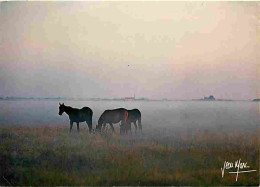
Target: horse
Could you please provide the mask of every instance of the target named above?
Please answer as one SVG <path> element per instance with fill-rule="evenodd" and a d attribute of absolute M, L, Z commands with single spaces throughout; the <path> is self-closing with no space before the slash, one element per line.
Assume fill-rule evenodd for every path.
<path fill-rule="evenodd" d="M 137 121 L 138 123 L 138 127 L 141 132 L 142 132 L 141 116 L 141 112 L 137 109 L 133 109 L 131 110 L 126 110 L 128 111 L 128 115 L 127 122 L 126 131 L 130 130 L 131 132 L 131 123 L 134 123 L 135 129 L 135 134 L 137 131 Z"/>
<path fill-rule="evenodd" d="M 73 122 L 76 122 L 77 124 L 77 130 L 79 133 L 79 123 L 81 122 L 85 122 L 85 120 L 87 124 L 89 129 L 89 133 L 91 133 L 92 129 L 92 123 L 93 111 L 88 107 L 84 107 L 80 109 L 69 107 L 71 106 L 65 106 L 64 103 L 62 104 L 59 103 L 59 115 L 62 115 L 63 113 L 64 112 L 68 114 L 70 121 L 70 133 L 71 131 L 73 126 Z"/>
<path fill-rule="evenodd" d="M 96 131 L 101 132 L 102 132 L 102 124 L 103 126 L 103 130 L 108 122 L 109 123 L 113 132 L 115 131 L 113 125 L 113 123 L 117 123 L 121 122 L 120 131 L 120 135 L 123 132 L 125 132 L 125 129 L 128 116 L 128 111 L 126 109 L 122 108 L 116 108 L 118 109 L 109 110 L 105 110 L 100 117 L 98 121 L 98 125 L 96 127 Z"/>

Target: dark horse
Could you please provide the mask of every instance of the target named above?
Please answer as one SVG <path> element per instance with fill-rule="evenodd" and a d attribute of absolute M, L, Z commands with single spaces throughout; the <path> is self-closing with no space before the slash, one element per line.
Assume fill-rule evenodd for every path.
<path fill-rule="evenodd" d="M 96 126 L 96 130 L 100 132 L 102 132 L 102 124 L 103 126 L 103 130 L 108 122 L 109 123 L 114 133 L 114 130 L 113 123 L 117 123 L 121 122 L 120 134 L 121 133 L 122 133 L 125 128 L 121 128 L 126 126 L 126 124 L 128 116 L 128 111 L 126 109 L 122 108 L 118 108 L 118 109 L 109 110 L 105 110 L 100 117 L 98 121 L 98 125 Z"/>
<path fill-rule="evenodd" d="M 64 103 L 62 104 L 59 103 L 59 115 L 62 115 L 63 112 L 67 113 L 69 115 L 70 123 L 70 133 L 71 131 L 73 126 L 73 122 L 76 122 L 77 124 L 77 129 L 79 132 L 79 122 L 83 122 L 86 121 L 86 124 L 87 122 L 89 129 L 90 134 L 92 130 L 92 118 L 93 114 L 92 110 L 88 107 L 84 107 L 81 109 L 73 108 L 69 106 L 65 106 Z"/>
<path fill-rule="evenodd" d="M 141 112 L 137 109 L 131 109 L 133 110 L 128 110 L 127 126 L 126 128 L 127 132 L 129 129 L 131 132 L 131 123 L 134 123 L 135 129 L 135 134 L 137 131 L 137 121 L 138 123 L 138 127 L 140 131 L 142 131 L 141 118 Z"/>

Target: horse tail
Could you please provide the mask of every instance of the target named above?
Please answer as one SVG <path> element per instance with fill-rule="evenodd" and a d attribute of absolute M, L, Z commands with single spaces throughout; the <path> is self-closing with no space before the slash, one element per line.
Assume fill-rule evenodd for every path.
<path fill-rule="evenodd" d="M 90 108 L 90 115 L 92 119 L 93 116 L 93 112 Z"/>
<path fill-rule="evenodd" d="M 138 124 L 139 130 L 143 131 L 142 130 L 141 117 L 141 113 L 138 109 L 139 116 L 138 117 Z"/>
<path fill-rule="evenodd" d="M 128 116 L 128 112 L 126 110 L 124 113 L 124 122 L 126 123 Z"/>

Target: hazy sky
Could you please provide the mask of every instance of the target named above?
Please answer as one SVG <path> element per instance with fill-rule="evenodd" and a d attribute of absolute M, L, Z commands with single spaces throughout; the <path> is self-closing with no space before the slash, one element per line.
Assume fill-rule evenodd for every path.
<path fill-rule="evenodd" d="M 252 99 L 260 96 L 259 85 L 259 46 L 260 39 L 259 28 L 259 3 L 252 2 L 113 2 L 2 2 L 0 16 L 0 96 L 33 96 L 50 97 L 54 96 L 79 97 L 105 97 L 109 98 L 130 96 L 154 98 L 185 99 L 201 98 L 212 94 L 217 98 L 240 99 Z"/>

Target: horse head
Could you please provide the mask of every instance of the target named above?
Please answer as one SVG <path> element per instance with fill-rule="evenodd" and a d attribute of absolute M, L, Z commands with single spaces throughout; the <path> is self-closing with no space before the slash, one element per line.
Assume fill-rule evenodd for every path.
<path fill-rule="evenodd" d="M 65 106 L 64 103 L 62 104 L 59 103 L 60 107 L 59 105 L 59 115 L 62 115 L 65 110 Z"/>
<path fill-rule="evenodd" d="M 102 118 L 100 117 L 98 121 L 98 125 L 97 123 L 95 130 L 97 132 L 101 132 L 103 122 L 104 122 Z"/>

